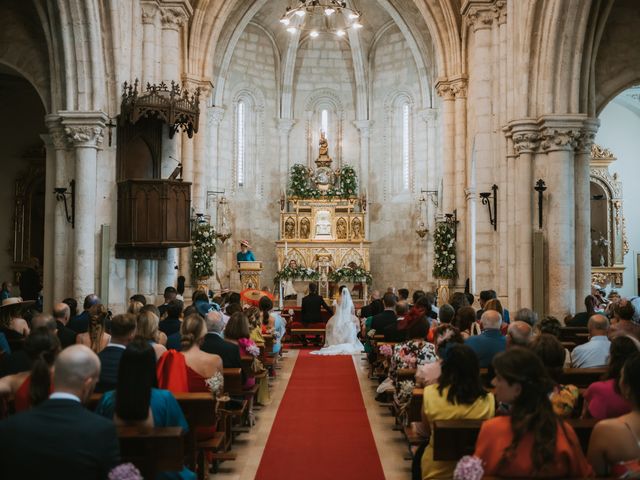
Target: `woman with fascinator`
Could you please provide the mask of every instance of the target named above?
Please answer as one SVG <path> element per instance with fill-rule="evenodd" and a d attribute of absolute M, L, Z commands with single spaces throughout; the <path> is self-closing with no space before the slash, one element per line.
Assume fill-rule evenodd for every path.
<path fill-rule="evenodd" d="M 359 326 L 358 318 L 354 314 L 354 305 L 350 294 L 348 288 L 342 287 L 340 291 L 340 295 L 337 301 L 336 312 L 326 324 L 325 346 L 321 350 L 311 352 L 311 354 L 322 355 L 348 355 L 361 353 L 364 349 L 362 344 L 357 337 Z"/>

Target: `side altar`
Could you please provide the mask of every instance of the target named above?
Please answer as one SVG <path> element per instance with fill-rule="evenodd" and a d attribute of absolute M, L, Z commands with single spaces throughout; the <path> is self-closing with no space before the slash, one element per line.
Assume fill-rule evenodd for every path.
<path fill-rule="evenodd" d="M 287 198 L 282 196 L 280 204 L 280 234 L 276 244 L 278 274 L 276 278 L 279 282 L 281 299 L 293 294 L 302 295 L 300 282 L 317 281 L 319 286 L 319 293 L 326 298 L 333 296 L 339 285 L 347 284 L 354 294 L 354 298 L 366 298 L 368 285 L 371 281 L 370 268 L 370 242 L 367 238 L 368 225 L 367 202 L 365 194 L 359 195 L 355 170 L 348 164 L 337 170 L 331 168 L 332 161 L 328 154 L 327 138 L 321 133 L 319 154 L 315 170 L 296 163 L 292 168 Z M 298 285 L 297 290 L 293 285 L 294 280 Z"/>

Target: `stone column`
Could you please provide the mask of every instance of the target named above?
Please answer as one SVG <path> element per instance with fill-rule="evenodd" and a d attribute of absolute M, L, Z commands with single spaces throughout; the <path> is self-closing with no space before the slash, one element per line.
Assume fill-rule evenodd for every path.
<path fill-rule="evenodd" d="M 279 139 L 280 174 L 281 184 L 281 190 L 286 191 L 290 164 L 289 157 L 290 159 L 290 154 L 289 135 L 295 123 L 295 120 L 287 118 L 279 118 L 277 122 L 277 127 Z"/>
<path fill-rule="evenodd" d="M 443 181 L 442 204 L 441 208 L 444 213 L 451 213 L 455 208 L 455 136 L 455 114 L 454 105 L 455 95 L 448 80 L 439 80 L 435 87 L 438 95 L 442 97 L 442 102 L 443 156 L 442 160 L 443 166 Z"/>
<path fill-rule="evenodd" d="M 533 304 L 532 292 L 533 288 L 532 249 L 534 221 L 533 209 L 533 189 L 535 182 L 533 175 L 533 157 L 540 144 L 540 137 L 537 124 L 531 119 L 524 119 L 511 124 L 511 129 L 514 149 L 517 156 L 515 160 L 515 205 L 513 206 L 516 220 L 514 225 L 515 233 L 516 256 L 515 267 L 517 274 L 516 282 L 519 290 L 516 294 L 517 306 L 531 308 Z"/>
<path fill-rule="evenodd" d="M 156 41 L 156 23 L 158 19 L 159 11 L 158 0 L 141 0 L 141 13 L 143 28 L 142 63 L 142 74 L 141 83 L 143 90 L 146 83 L 155 83 Z"/>
<path fill-rule="evenodd" d="M 40 136 L 45 145 L 46 150 L 45 171 L 45 201 L 44 224 L 44 241 L 43 264 L 43 292 L 44 310 L 50 311 L 54 303 L 53 287 L 55 280 L 55 257 L 54 248 L 55 226 L 55 215 L 56 199 L 53 193 L 55 186 L 55 180 L 56 150 L 53 139 L 51 135 L 44 134 Z"/>
<path fill-rule="evenodd" d="M 543 116 L 539 122 L 541 129 L 541 150 L 547 154 L 547 191 L 545 197 L 548 202 L 547 229 L 547 252 L 548 280 L 547 284 L 549 304 L 548 312 L 561 320 L 567 313 L 575 313 L 576 288 L 575 263 L 576 246 L 575 237 L 575 216 L 574 151 L 582 134 L 582 117 L 568 116 Z"/>
<path fill-rule="evenodd" d="M 62 115 L 62 122 L 67 139 L 73 147 L 75 156 L 75 218 L 73 260 L 73 288 L 74 296 L 80 303 L 88 294 L 97 292 L 96 279 L 98 268 L 96 257 L 96 225 L 95 218 L 97 167 L 98 152 L 101 148 L 105 123 L 108 117 L 103 112 L 67 112 Z"/>
<path fill-rule="evenodd" d="M 370 149 L 370 131 L 374 121 L 368 120 L 356 120 L 353 125 L 357 128 L 360 135 L 360 188 L 364 191 L 369 191 L 369 171 Z"/>
<path fill-rule="evenodd" d="M 471 164 L 471 159 L 467 154 L 466 146 L 467 142 L 467 81 L 462 78 L 457 78 L 452 85 L 455 96 L 455 201 L 458 218 L 462 220 L 458 223 L 457 242 L 458 274 L 457 285 L 461 287 L 469 276 L 472 260 L 475 256 L 475 244 L 472 239 L 475 226 L 474 220 L 468 215 L 468 211 L 467 202 L 473 202 L 475 197 L 466 195 L 465 190 L 474 188 L 475 181 Z"/>
<path fill-rule="evenodd" d="M 587 120 L 576 148 L 574 181 L 575 195 L 575 263 L 576 289 L 576 308 L 584 304 L 584 298 L 591 293 L 591 259 L 590 252 L 591 246 L 590 187 L 590 160 L 591 148 L 600 122 L 596 118 Z"/>

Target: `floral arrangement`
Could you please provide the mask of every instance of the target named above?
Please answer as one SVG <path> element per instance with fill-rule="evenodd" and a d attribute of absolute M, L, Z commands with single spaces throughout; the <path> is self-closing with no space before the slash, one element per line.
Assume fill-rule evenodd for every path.
<path fill-rule="evenodd" d="M 367 332 L 367 336 L 372 339 L 374 338 L 376 334 L 376 330 L 375 329 L 371 329 Z"/>
<path fill-rule="evenodd" d="M 320 278 L 319 273 L 313 269 L 301 266 L 294 267 L 286 266 L 281 270 L 276 273 L 275 280 L 277 282 L 281 280 L 296 279 L 317 281 Z"/>
<path fill-rule="evenodd" d="M 213 263 L 213 256 L 216 252 L 215 240 L 216 238 L 214 227 L 207 223 L 196 223 L 193 228 L 192 233 L 192 242 L 193 244 L 191 256 L 191 264 L 192 274 L 194 278 L 208 277 L 214 274 Z"/>
<path fill-rule="evenodd" d="M 255 343 L 249 339 L 245 338 L 242 338 L 238 340 L 238 342 L 241 346 L 243 346 L 247 353 L 254 357 L 258 357 L 260 353 L 260 351 L 259 347 L 257 347 Z"/>
<path fill-rule="evenodd" d="M 410 380 L 406 380 L 399 382 L 399 388 L 397 392 L 397 397 L 403 402 L 407 402 L 412 397 L 413 391 L 415 387 L 415 383 Z"/>
<path fill-rule="evenodd" d="M 454 228 L 456 227 L 444 222 L 442 222 L 437 225 L 434 237 L 434 250 L 435 256 L 433 270 L 433 276 L 437 278 L 446 279 L 454 279 L 458 276 L 456 260 L 456 247 L 454 235 Z"/>
<path fill-rule="evenodd" d="M 326 191 L 321 191 L 310 184 L 309 180 L 311 172 L 308 167 L 301 164 L 296 164 L 291 167 L 289 190 L 289 195 L 293 197 L 304 198 L 349 198 L 357 196 L 358 185 L 357 182 L 357 176 L 355 170 L 352 166 L 348 165 L 343 166 L 339 173 L 340 183 L 338 187 L 331 187 Z"/>
<path fill-rule="evenodd" d="M 370 272 L 361 267 L 351 267 L 345 266 L 333 271 L 329 275 L 329 280 L 337 283 L 344 282 L 348 282 L 355 283 L 364 280 L 370 286 L 372 282 L 372 276 Z"/>
<path fill-rule="evenodd" d="M 290 178 L 289 193 L 290 196 L 302 198 L 318 198 L 320 195 L 320 191 L 314 188 L 309 185 L 309 169 L 305 166 L 301 164 L 294 164 L 291 168 Z"/>
<path fill-rule="evenodd" d="M 223 375 L 217 374 L 207 379 L 206 378 L 205 383 L 211 392 L 216 396 L 222 393 L 224 384 L 224 379 Z"/>
<path fill-rule="evenodd" d="M 108 475 L 108 480 L 144 480 L 139 470 L 131 463 L 125 463 L 117 466 L 110 471 Z"/>
<path fill-rule="evenodd" d="M 340 174 L 340 185 L 342 192 L 341 192 L 344 197 L 356 196 L 358 188 L 357 181 L 357 176 L 354 168 L 350 165 L 346 165 L 342 167 Z"/>
<path fill-rule="evenodd" d="M 389 357 L 393 354 L 393 350 L 391 346 L 387 344 L 383 345 L 382 344 L 379 348 L 379 351 L 381 355 Z"/>
<path fill-rule="evenodd" d="M 453 480 L 481 480 L 484 474 L 484 470 L 482 464 L 482 460 L 477 457 L 468 455 L 463 457 L 458 461 L 453 474 Z"/>

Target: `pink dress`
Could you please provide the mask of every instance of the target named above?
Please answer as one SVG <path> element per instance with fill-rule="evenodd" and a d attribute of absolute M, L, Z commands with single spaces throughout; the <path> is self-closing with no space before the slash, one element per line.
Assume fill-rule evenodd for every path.
<path fill-rule="evenodd" d="M 584 395 L 585 400 L 588 401 L 588 410 L 590 415 L 596 419 L 600 419 L 615 418 L 630 412 L 631 406 L 614 388 L 615 382 L 614 378 L 610 380 L 595 382 L 590 385 Z"/>

